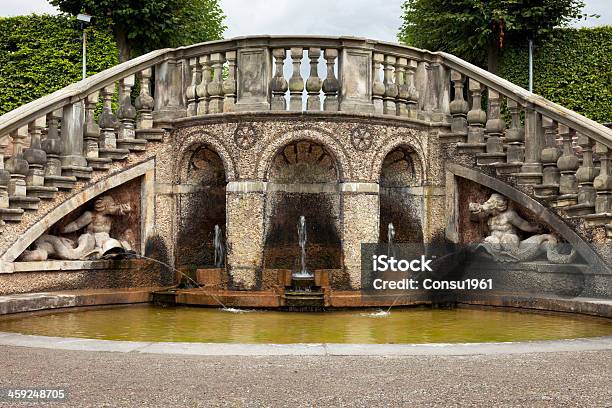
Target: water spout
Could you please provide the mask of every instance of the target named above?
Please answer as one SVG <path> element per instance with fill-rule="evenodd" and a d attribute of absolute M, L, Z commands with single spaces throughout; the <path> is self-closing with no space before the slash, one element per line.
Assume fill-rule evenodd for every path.
<path fill-rule="evenodd" d="M 392 256 L 395 257 L 395 252 L 393 247 L 393 243 L 395 235 L 395 231 L 394 227 L 392 223 L 388 223 L 388 235 L 387 252 L 387 256 L 390 257 Z"/>
<path fill-rule="evenodd" d="M 304 277 L 308 278 L 314 276 L 306 269 L 306 249 L 307 237 L 305 216 L 299 216 L 298 229 L 298 241 L 300 248 L 300 270 L 294 274 L 294 277 Z"/>
<path fill-rule="evenodd" d="M 214 230 L 214 239 L 213 243 L 214 245 L 214 264 L 216 268 L 221 268 L 224 263 L 224 256 L 225 252 L 224 247 L 222 230 L 219 225 L 215 225 Z"/>

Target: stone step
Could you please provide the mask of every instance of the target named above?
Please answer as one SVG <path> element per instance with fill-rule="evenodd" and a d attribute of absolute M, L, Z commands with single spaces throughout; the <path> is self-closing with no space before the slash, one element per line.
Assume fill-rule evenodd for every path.
<path fill-rule="evenodd" d="M 94 171 L 104 171 L 109 170 L 112 164 L 112 159 L 110 158 L 105 158 L 100 157 L 96 158 L 87 158 L 88 164 L 89 166 L 93 168 Z"/>
<path fill-rule="evenodd" d="M 117 139 L 116 144 L 117 142 L 117 148 L 122 149 L 126 149 L 130 151 L 136 151 L 138 152 L 146 150 L 147 140 L 143 139 Z"/>
<path fill-rule="evenodd" d="M 89 180 L 92 176 L 93 170 L 91 167 L 75 166 L 62 166 L 62 176 L 72 176 L 78 179 L 82 179 Z"/>
<path fill-rule="evenodd" d="M 45 176 L 45 186 L 55 187 L 61 190 L 71 190 L 74 186 L 77 181 L 76 177 L 72 176 Z"/>
<path fill-rule="evenodd" d="M 27 196 L 32 197 L 36 197 L 40 199 L 53 199 L 55 195 L 58 191 L 58 187 L 44 186 L 27 186 Z"/>
<path fill-rule="evenodd" d="M 38 206 L 40 202 L 40 199 L 36 197 L 20 196 L 9 196 L 9 208 L 16 209 L 21 209 L 30 211 L 34 211 L 38 209 Z"/>
<path fill-rule="evenodd" d="M 7 222 L 20 222 L 23 214 L 25 210 L 18 208 L 0 208 L 0 220 Z"/>
<path fill-rule="evenodd" d="M 113 160 L 124 160 L 128 158 L 130 151 L 126 149 L 110 148 L 102 148 L 100 149 L 99 150 L 99 156 L 103 158 L 109 158 Z"/>
<path fill-rule="evenodd" d="M 162 141 L 163 139 L 164 130 L 157 128 L 150 129 L 136 129 L 135 133 L 137 139 L 142 139 L 148 141 Z"/>

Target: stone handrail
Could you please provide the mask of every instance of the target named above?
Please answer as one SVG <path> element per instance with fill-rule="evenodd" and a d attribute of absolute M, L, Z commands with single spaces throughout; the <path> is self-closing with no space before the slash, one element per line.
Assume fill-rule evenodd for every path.
<path fill-rule="evenodd" d="M 449 54 L 353 37 L 276 36 L 251 36 L 155 51 L 116 66 L 23 106 L 0 117 L 0 209 L 17 208 L 32 209 L 37 199 L 52 196 L 51 189 L 69 188 L 77 178 L 89 178 L 92 171 L 108 168 L 110 160 L 123 158 L 132 150 L 142 149 L 148 140 L 159 140 L 164 128 L 170 128 L 179 118 L 235 112 L 294 111 L 380 115 L 439 127 L 441 141 L 456 143 L 459 151 L 475 154 L 479 165 L 494 165 L 499 173 L 516 175 L 520 183 L 532 185 L 537 196 L 553 200 L 577 216 L 612 213 L 612 130 Z M 509 127 L 502 118 L 501 110 L 505 103 L 512 117 Z M 140 94 L 133 102 L 130 95 L 138 77 Z M 105 106 L 97 119 L 94 113 L 100 96 Z M 116 91 L 119 96 L 119 108 L 113 113 L 112 98 Z M 311 69 L 305 76 L 300 69 L 305 59 Z M 292 75 L 285 75 L 285 62 L 291 62 Z M 487 109 L 481 105 L 486 90 Z M 4 155 L 10 156 L 5 170 Z"/>

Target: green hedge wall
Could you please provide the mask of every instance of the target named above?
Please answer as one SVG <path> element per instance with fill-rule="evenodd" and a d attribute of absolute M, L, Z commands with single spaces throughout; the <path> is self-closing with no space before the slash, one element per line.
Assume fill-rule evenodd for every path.
<path fill-rule="evenodd" d="M 81 79 L 81 31 L 78 23 L 73 17 L 44 15 L 29 15 L 16 17 L 0 18 L 0 115 Z M 91 75 L 118 64 L 118 53 L 114 38 L 106 32 L 88 28 L 87 73 Z"/>
<path fill-rule="evenodd" d="M 612 122 L 612 25 L 594 28 L 576 29 L 557 29 L 551 39 L 542 44 L 537 44 L 534 53 L 534 92 L 550 100 L 599 122 Z M 528 85 L 528 49 L 526 44 L 515 44 L 504 49 L 500 62 L 499 75 L 512 82 L 527 89 Z"/>

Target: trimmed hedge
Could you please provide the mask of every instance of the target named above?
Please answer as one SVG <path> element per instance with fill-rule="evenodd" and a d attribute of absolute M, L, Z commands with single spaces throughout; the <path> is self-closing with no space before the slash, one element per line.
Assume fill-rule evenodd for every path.
<path fill-rule="evenodd" d="M 536 44 L 534 52 L 534 92 L 550 100 L 599 122 L 612 122 L 612 25 L 594 28 L 576 29 L 556 29 L 551 39 L 542 44 Z M 512 82 L 527 89 L 528 85 L 528 44 L 514 44 L 504 48 L 499 67 L 499 75 Z"/>
<path fill-rule="evenodd" d="M 66 16 L 34 15 L 0 18 L 0 115 L 22 105 L 82 79 L 81 30 L 75 18 Z M 118 52 L 114 37 L 109 33 L 88 27 L 87 32 L 87 74 L 91 75 L 118 64 Z"/>

